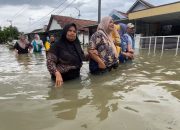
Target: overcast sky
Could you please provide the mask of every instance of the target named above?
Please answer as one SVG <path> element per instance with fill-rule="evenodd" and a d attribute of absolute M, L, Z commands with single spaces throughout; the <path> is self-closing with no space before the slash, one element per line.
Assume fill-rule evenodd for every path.
<path fill-rule="evenodd" d="M 48 24 L 49 18 L 51 14 L 63 15 L 70 16 L 76 18 L 78 18 L 79 10 L 80 12 L 80 18 L 84 19 L 95 20 L 97 21 L 98 16 L 97 15 L 98 4 L 98 0 L 0 0 L 0 26 L 9 26 L 12 20 L 12 25 L 18 27 L 19 30 L 22 31 L 26 32 L 30 32 L 35 29 L 42 28 L 43 26 Z M 133 4 L 136 0 L 101 0 L 102 8 L 102 17 L 108 15 L 114 9 L 126 12 Z M 154 5 L 159 5 L 166 4 L 179 1 L 180 0 L 145 0 L 148 2 Z"/>

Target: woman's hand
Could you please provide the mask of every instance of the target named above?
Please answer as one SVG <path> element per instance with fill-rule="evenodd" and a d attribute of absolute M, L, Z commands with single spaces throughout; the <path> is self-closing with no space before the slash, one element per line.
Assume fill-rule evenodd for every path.
<path fill-rule="evenodd" d="M 134 55 L 131 53 L 127 52 L 126 54 L 125 52 L 125 56 L 126 56 L 130 59 L 134 59 Z"/>
<path fill-rule="evenodd" d="M 105 63 L 102 61 L 98 63 L 98 67 L 101 69 L 105 69 L 106 67 Z"/>
<path fill-rule="evenodd" d="M 28 48 L 28 53 L 31 53 L 31 49 L 32 51 L 31 47 L 29 50 Z"/>
<path fill-rule="evenodd" d="M 18 51 L 19 50 L 15 49 L 15 54 L 18 55 Z"/>
<path fill-rule="evenodd" d="M 59 71 L 56 71 L 55 74 L 56 78 L 56 82 L 55 86 L 58 87 L 59 87 L 63 84 L 63 80 L 61 75 Z"/>

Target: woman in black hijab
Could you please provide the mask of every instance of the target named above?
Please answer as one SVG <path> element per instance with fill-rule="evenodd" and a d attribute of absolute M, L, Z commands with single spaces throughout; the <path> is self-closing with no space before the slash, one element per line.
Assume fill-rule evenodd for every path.
<path fill-rule="evenodd" d="M 51 47 L 47 56 L 47 67 L 52 77 L 56 82 L 56 86 L 59 87 L 63 84 L 63 81 L 72 79 L 76 78 L 80 76 L 80 69 L 82 65 L 82 61 L 84 58 L 84 54 L 80 45 L 80 42 L 77 36 L 77 28 L 75 24 L 73 23 L 69 24 L 68 24 L 64 27 L 60 40 L 54 43 Z"/>

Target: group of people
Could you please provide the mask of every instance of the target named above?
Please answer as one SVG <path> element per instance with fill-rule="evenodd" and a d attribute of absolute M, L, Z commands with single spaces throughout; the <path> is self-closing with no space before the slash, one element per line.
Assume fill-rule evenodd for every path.
<path fill-rule="evenodd" d="M 84 60 L 89 60 L 89 65 L 90 73 L 95 74 L 101 74 L 112 70 L 117 68 L 120 63 L 123 63 L 134 58 L 134 50 L 135 44 L 133 36 L 134 30 L 134 25 L 131 23 L 125 24 L 121 23 L 119 24 L 115 24 L 112 18 L 108 16 L 103 18 L 99 24 L 96 32 L 91 36 L 89 45 L 87 49 L 89 53 L 85 55 L 81 47 L 80 42 L 77 36 L 77 27 L 74 23 L 68 24 L 63 28 L 62 34 L 59 40 L 55 40 L 54 36 L 47 37 L 46 41 L 43 43 L 38 34 L 34 34 L 34 39 L 30 44 L 24 34 L 20 36 L 18 42 L 13 46 L 17 54 L 22 54 L 29 53 L 33 48 L 33 52 L 41 52 L 44 45 L 46 52 L 47 63 L 47 67 L 51 75 L 51 77 L 55 82 L 56 86 L 58 87 L 62 85 L 64 81 L 76 78 L 80 76 L 80 70 L 82 66 Z"/>
<path fill-rule="evenodd" d="M 43 42 L 40 38 L 38 34 L 36 34 L 35 33 L 34 38 L 31 42 L 31 43 L 29 42 L 27 37 L 24 35 L 22 33 L 19 37 L 19 40 L 15 43 L 14 47 L 16 54 L 26 54 L 31 52 L 31 50 L 36 53 L 42 52 L 42 48 L 44 47 L 47 53 L 50 48 L 50 45 L 54 43 L 55 41 L 55 39 L 53 35 L 51 35 L 49 39 L 48 36 L 46 40 L 43 44 Z"/>
<path fill-rule="evenodd" d="M 88 46 L 88 53 L 89 54 L 85 55 L 81 47 L 80 42 L 77 36 L 77 28 L 74 23 L 68 24 L 63 28 L 62 34 L 60 39 L 51 46 L 47 55 L 47 67 L 51 75 L 51 77 L 55 82 L 56 86 L 58 87 L 62 85 L 64 81 L 76 78 L 80 76 L 80 70 L 82 66 L 83 60 L 89 60 L 89 65 L 90 73 L 95 74 L 101 74 L 109 71 L 118 67 L 119 63 L 123 63 L 128 60 L 132 60 L 134 57 L 134 48 L 135 44 L 133 36 L 134 30 L 134 24 L 130 23 L 126 25 L 121 23 L 122 24 L 115 25 L 113 19 L 110 17 L 104 17 L 99 24 L 96 32 L 91 36 L 89 45 Z"/>

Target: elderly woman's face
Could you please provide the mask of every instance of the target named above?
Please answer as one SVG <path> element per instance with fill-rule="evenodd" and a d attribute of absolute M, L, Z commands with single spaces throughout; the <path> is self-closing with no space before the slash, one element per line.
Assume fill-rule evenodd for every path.
<path fill-rule="evenodd" d="M 109 32 L 110 31 L 113 31 L 114 29 L 114 21 L 112 20 L 110 20 L 108 27 Z"/>
<path fill-rule="evenodd" d="M 74 41 L 76 38 L 76 31 L 75 26 L 74 28 L 73 26 L 69 28 L 67 32 L 66 37 L 69 41 Z"/>

